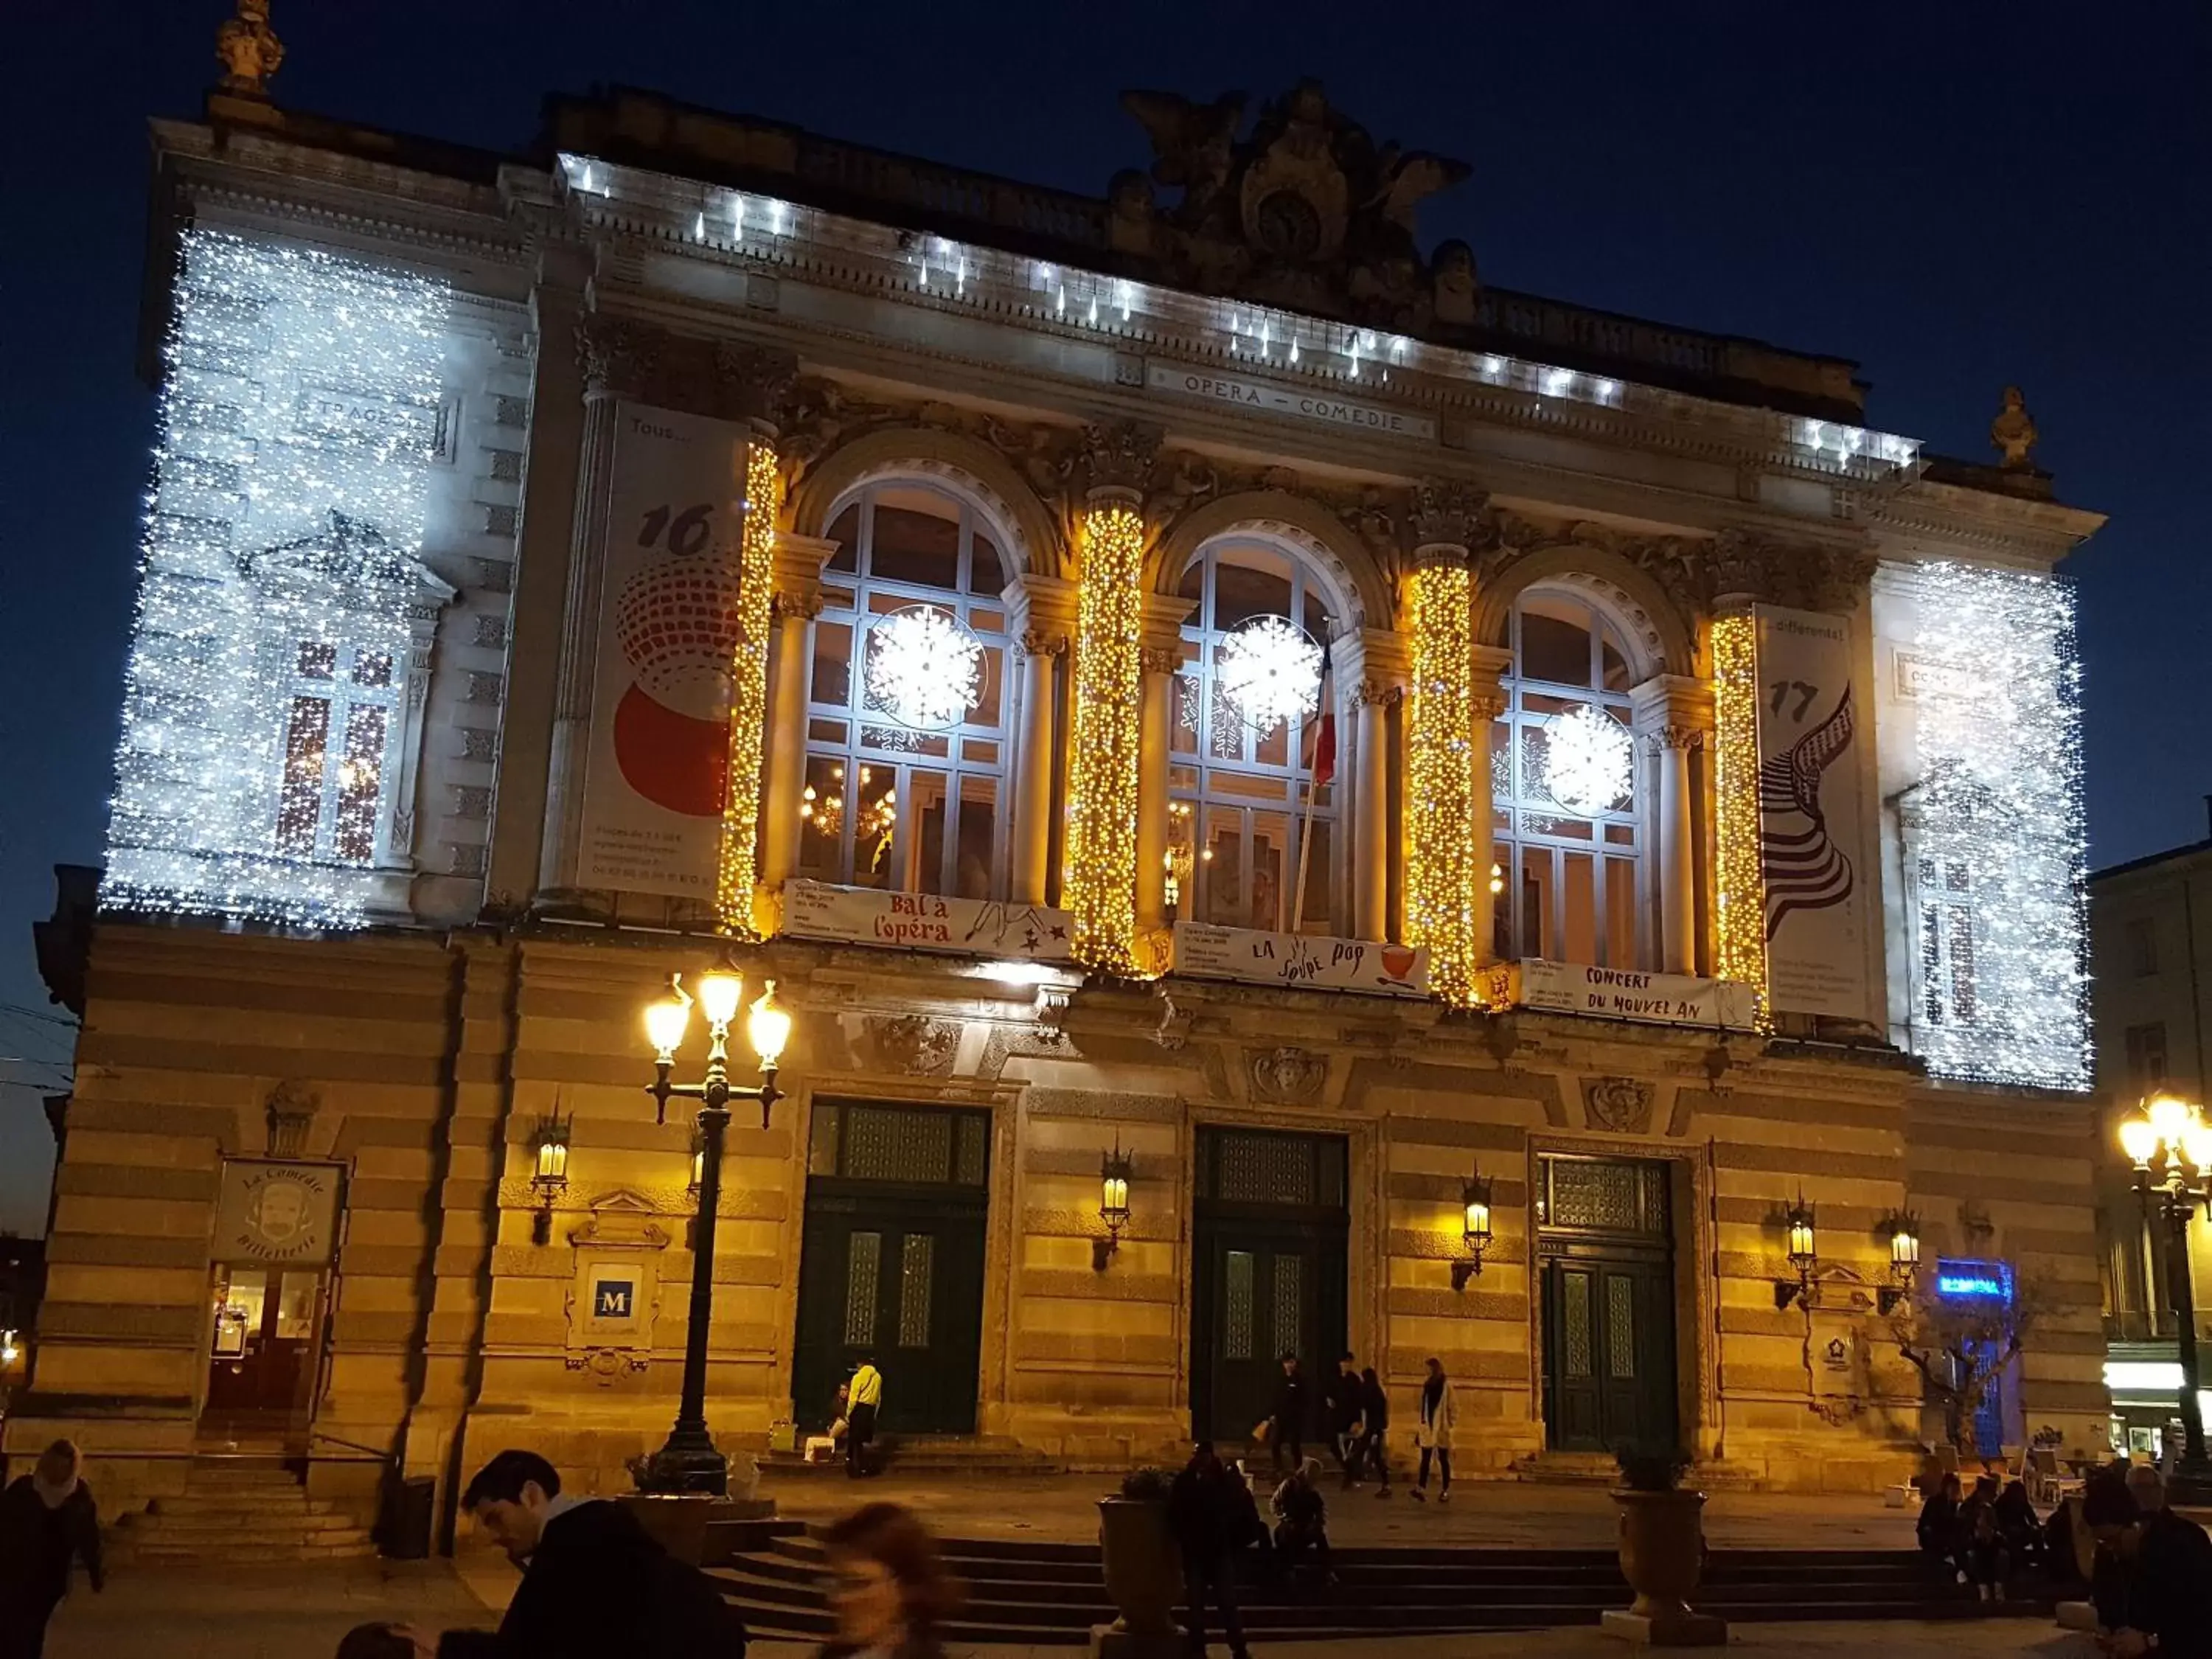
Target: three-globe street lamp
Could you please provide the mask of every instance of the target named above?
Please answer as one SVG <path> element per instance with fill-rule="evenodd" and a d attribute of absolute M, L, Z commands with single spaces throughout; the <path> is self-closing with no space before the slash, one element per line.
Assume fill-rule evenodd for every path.
<path fill-rule="evenodd" d="M 790 1032 L 791 1016 L 775 1002 L 773 979 L 749 1012 L 746 1035 L 758 1060 L 763 1082 L 757 1087 L 733 1087 L 729 1080 L 728 1035 L 743 999 L 743 977 L 726 954 L 714 968 L 698 978 L 696 1000 L 708 1024 L 709 1046 L 704 1079 L 693 1085 L 671 1081 L 676 1052 L 684 1038 L 693 1000 L 677 975 L 671 980 L 672 994 L 650 1005 L 644 1012 L 647 1035 L 656 1055 L 655 1080 L 647 1086 L 657 1103 L 657 1121 L 663 1123 L 671 1098 L 699 1100 L 693 1167 L 697 1196 L 686 1349 L 678 1413 L 668 1440 L 648 1462 L 640 1486 L 651 1492 L 726 1495 L 727 1461 L 715 1448 L 707 1427 L 704 1408 L 714 1283 L 716 1223 L 730 1101 L 758 1101 L 764 1129 L 777 1098 L 776 1067 Z"/>
<path fill-rule="evenodd" d="M 2183 1450 L 2168 1471 L 2168 1494 L 2179 1501 L 2212 1502 L 2212 1462 L 2208 1461 L 2203 1418 L 2187 1225 L 2197 1206 L 2208 1201 L 2208 1186 L 2212 1184 L 2212 1127 L 2199 1106 L 2166 1093 L 2145 1101 L 2139 1113 L 2120 1122 L 2118 1139 L 2134 1168 L 2136 1189 L 2147 1222 L 2154 1221 L 2161 1230 L 2172 1305 L 2176 1319 L 2181 1376 L 2179 1408 L 2184 1428 Z"/>

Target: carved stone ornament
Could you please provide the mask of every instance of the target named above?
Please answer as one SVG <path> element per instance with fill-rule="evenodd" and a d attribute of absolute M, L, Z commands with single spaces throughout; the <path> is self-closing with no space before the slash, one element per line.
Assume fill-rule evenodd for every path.
<path fill-rule="evenodd" d="M 1780 543 L 1747 530 L 1732 526 L 1718 533 L 1710 553 L 1705 592 L 1712 599 L 1742 594 L 1769 604 L 1820 611 L 1842 611 L 1855 608 L 1878 562 L 1873 555 L 1855 550 Z"/>
<path fill-rule="evenodd" d="M 309 1134 L 321 1104 L 319 1093 L 309 1085 L 294 1079 L 278 1082 L 270 1091 L 265 1102 L 266 1153 L 272 1158 L 296 1158 L 305 1152 Z"/>
<path fill-rule="evenodd" d="M 636 320 L 594 313 L 580 319 L 576 329 L 579 364 L 589 391 L 714 418 L 750 422 L 779 429 L 798 379 L 797 358 L 787 351 L 747 343 L 678 336 Z"/>
<path fill-rule="evenodd" d="M 1087 422 L 1084 428 L 1083 468 L 1086 494 L 1103 490 L 1125 491 L 1141 500 L 1151 481 L 1163 434 L 1158 428 L 1139 422 L 1121 422 L 1108 423 Z"/>
<path fill-rule="evenodd" d="M 962 1030 L 960 1022 L 909 1016 L 868 1016 L 864 1022 L 871 1056 L 878 1067 L 912 1076 L 944 1077 L 952 1074 Z"/>
<path fill-rule="evenodd" d="M 2015 386 L 2004 388 L 2001 413 L 1990 424 L 1990 444 L 2001 453 L 2001 466 L 2006 471 L 2033 471 L 2031 452 L 2039 435 L 2034 421 L 2026 407 L 2022 390 Z"/>
<path fill-rule="evenodd" d="M 270 23 L 268 0 L 237 0 L 235 13 L 218 28 L 216 55 L 225 69 L 221 86 L 226 93 L 255 98 L 267 97 L 266 82 L 276 73 L 283 62 L 284 48 Z"/>
<path fill-rule="evenodd" d="M 648 1371 L 652 1358 L 648 1352 L 611 1347 L 598 1347 L 568 1353 L 564 1358 L 564 1367 L 572 1371 L 587 1371 L 600 1387 L 611 1387 L 621 1376 L 640 1375 Z"/>
<path fill-rule="evenodd" d="M 1414 548 L 1453 547 L 1466 550 L 1476 545 L 1487 494 L 1463 483 L 1430 478 L 1420 481 L 1414 488 L 1409 521 Z"/>
<path fill-rule="evenodd" d="M 1285 1045 L 1263 1048 L 1248 1048 L 1245 1053 L 1248 1073 L 1254 1098 L 1270 1103 L 1311 1104 L 1318 1102 L 1327 1082 L 1328 1065 L 1326 1054 L 1294 1046 Z"/>
<path fill-rule="evenodd" d="M 1588 1127 L 1593 1129 L 1626 1134 L 1649 1133 L 1656 1096 L 1655 1085 L 1647 1080 L 1620 1076 L 1584 1078 L 1582 1087 Z"/>

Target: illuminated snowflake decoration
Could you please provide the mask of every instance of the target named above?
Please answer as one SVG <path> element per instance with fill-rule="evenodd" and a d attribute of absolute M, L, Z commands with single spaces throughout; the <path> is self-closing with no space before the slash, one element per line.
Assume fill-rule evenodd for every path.
<path fill-rule="evenodd" d="M 1316 712 L 1319 705 L 1322 649 L 1303 629 L 1284 617 L 1267 616 L 1252 619 L 1225 635 L 1219 647 L 1215 672 L 1219 690 L 1253 728 L 1264 733 L 1288 721 L 1301 724 Z"/>
<path fill-rule="evenodd" d="M 1547 725 L 1546 786 L 1554 799 L 1571 811 L 1589 817 L 1611 809 L 1631 793 L 1633 750 L 1631 737 L 1618 721 L 1589 705 L 1578 705 L 1567 713 L 1553 718 Z"/>
<path fill-rule="evenodd" d="M 894 612 L 874 623 L 869 632 L 864 673 L 868 707 L 912 729 L 943 730 L 960 724 L 982 692 L 983 648 L 972 632 L 950 612 L 934 606 L 917 605 Z"/>

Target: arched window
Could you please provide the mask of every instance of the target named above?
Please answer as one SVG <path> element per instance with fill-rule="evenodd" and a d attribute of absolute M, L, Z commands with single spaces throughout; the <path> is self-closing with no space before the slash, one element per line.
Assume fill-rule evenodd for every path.
<path fill-rule="evenodd" d="M 1540 958 L 1620 969 L 1648 968 L 1654 954 L 1644 867 L 1644 775 L 1630 729 L 1632 671 L 1624 633 L 1582 590 L 1547 585 L 1520 595 L 1511 614 L 1512 669 L 1501 679 L 1507 706 L 1492 728 L 1492 770 L 1495 816 L 1496 951 L 1502 958 Z"/>
<path fill-rule="evenodd" d="M 1006 613 L 1000 596 L 1009 577 L 1001 539 L 969 503 L 932 484 L 902 480 L 866 485 L 833 514 L 829 536 L 840 548 L 823 574 L 823 608 L 814 626 L 799 874 L 813 881 L 984 899 L 1003 893 L 1004 790 L 1007 741 Z"/>
<path fill-rule="evenodd" d="M 1335 785 L 1311 785 L 1322 699 L 1334 696 L 1334 687 L 1316 684 L 1312 714 L 1269 719 L 1255 698 L 1236 696 L 1237 640 L 1264 628 L 1273 636 L 1259 648 L 1285 653 L 1296 677 L 1318 673 L 1320 647 L 1332 632 L 1328 592 L 1305 563 L 1268 541 L 1229 536 L 1207 545 L 1185 572 L 1178 592 L 1195 604 L 1184 625 L 1170 771 L 1170 893 L 1176 918 L 1225 926 L 1322 934 L 1346 932 L 1339 894 Z M 1305 885 L 1302 910 L 1295 890 L 1303 861 Z"/>

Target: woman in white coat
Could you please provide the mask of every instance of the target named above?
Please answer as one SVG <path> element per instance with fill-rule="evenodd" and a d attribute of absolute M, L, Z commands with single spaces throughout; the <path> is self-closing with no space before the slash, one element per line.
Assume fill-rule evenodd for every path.
<path fill-rule="evenodd" d="M 1427 1375 L 1420 1394 L 1416 1442 L 1419 1450 L 1419 1475 L 1411 1494 L 1417 1501 L 1425 1501 L 1432 1457 L 1440 1469 L 1441 1478 L 1438 1502 L 1449 1503 L 1451 1482 L 1451 1452 L 1456 1420 L 1455 1395 L 1440 1360 L 1432 1357 L 1426 1361 Z"/>

